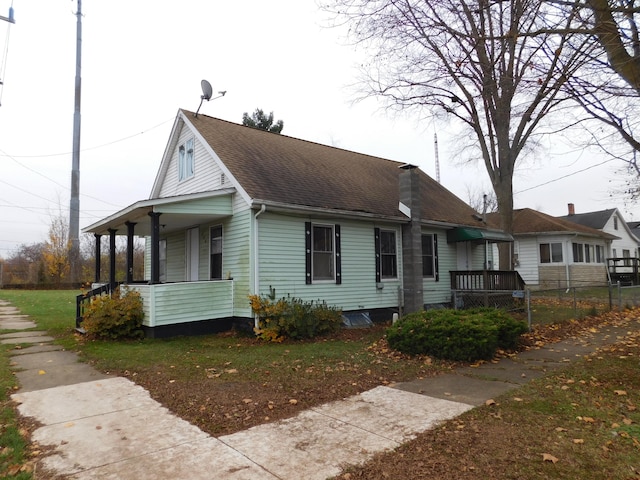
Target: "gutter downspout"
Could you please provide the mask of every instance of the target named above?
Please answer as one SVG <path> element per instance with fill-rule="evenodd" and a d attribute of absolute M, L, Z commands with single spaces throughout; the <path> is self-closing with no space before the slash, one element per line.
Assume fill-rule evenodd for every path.
<path fill-rule="evenodd" d="M 261 208 L 254 216 L 254 227 L 253 243 L 252 247 L 254 254 L 253 283 L 253 294 L 257 295 L 259 291 L 259 238 L 258 217 L 267 210 L 266 204 L 262 204 Z M 259 320 L 257 316 L 258 315 L 254 315 L 254 328 L 259 328 Z"/>

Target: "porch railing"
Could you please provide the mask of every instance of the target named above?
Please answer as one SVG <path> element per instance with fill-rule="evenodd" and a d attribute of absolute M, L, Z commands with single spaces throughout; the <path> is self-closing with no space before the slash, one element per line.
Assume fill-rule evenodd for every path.
<path fill-rule="evenodd" d="M 81 325 L 84 317 L 85 310 L 94 298 L 105 294 L 110 295 L 112 291 L 111 285 L 110 283 L 106 283 L 90 290 L 83 294 L 76 295 L 76 329 L 82 329 Z M 116 284 L 117 287 L 119 284 Z"/>
<path fill-rule="evenodd" d="M 471 271 L 450 271 L 451 290 L 461 290 L 474 291 L 479 290 L 490 291 L 494 290 L 496 291 L 523 290 L 525 287 L 525 282 L 517 271 L 491 270 L 475 270 Z"/>

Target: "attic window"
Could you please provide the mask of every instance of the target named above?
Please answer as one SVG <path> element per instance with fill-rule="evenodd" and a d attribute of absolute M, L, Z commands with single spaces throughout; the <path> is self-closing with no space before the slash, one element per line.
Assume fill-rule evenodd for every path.
<path fill-rule="evenodd" d="M 614 230 L 618 230 L 618 219 L 615 215 L 613 218 L 614 228 Z"/>
<path fill-rule="evenodd" d="M 178 181 L 184 181 L 194 176 L 195 172 L 194 149 L 194 140 L 192 138 L 187 140 L 184 144 L 180 145 L 178 149 Z"/>

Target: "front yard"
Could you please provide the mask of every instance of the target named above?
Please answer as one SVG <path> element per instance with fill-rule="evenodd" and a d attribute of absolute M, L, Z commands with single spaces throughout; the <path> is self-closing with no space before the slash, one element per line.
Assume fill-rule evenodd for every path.
<path fill-rule="evenodd" d="M 83 359 L 101 370 L 126 377 L 148 389 L 154 399 L 215 437 L 291 416 L 307 408 L 362 392 L 378 385 L 436 375 L 454 368 L 455 364 L 420 357 L 408 358 L 387 349 L 383 325 L 369 330 L 344 330 L 333 336 L 312 342 L 264 343 L 252 337 L 231 333 L 209 336 L 122 342 L 88 341 L 72 332 L 76 292 L 26 292 L 0 290 L 0 298 L 11 301 L 68 349 L 77 350 Z M 395 451 L 378 457 L 362 468 L 345 472 L 340 479 L 427 478 L 439 479 L 514 478 L 526 479 L 543 478 L 640 478 L 635 469 L 640 469 L 640 416 L 634 408 L 640 403 L 640 378 L 637 374 L 640 349 L 637 333 L 616 347 L 602 352 L 562 372 L 534 382 L 486 407 L 478 408 L 427 433 Z M 526 339 L 529 347 L 550 343 L 606 322 L 624 321 L 624 315 L 612 313 L 605 316 L 543 326 Z M 636 310 L 628 318 L 640 315 Z"/>

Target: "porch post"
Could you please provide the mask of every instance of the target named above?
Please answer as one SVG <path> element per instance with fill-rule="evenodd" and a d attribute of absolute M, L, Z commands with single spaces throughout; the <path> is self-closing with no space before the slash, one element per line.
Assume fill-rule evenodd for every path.
<path fill-rule="evenodd" d="M 110 263 L 109 282 L 112 293 L 115 289 L 116 285 L 116 236 L 117 229 L 109 229 L 110 239 Z"/>
<path fill-rule="evenodd" d="M 95 240 L 95 278 L 94 276 L 95 283 L 99 283 L 101 280 L 101 235 L 96 233 L 94 234 Z"/>
<path fill-rule="evenodd" d="M 160 263 L 159 258 L 160 250 L 159 246 L 160 242 L 160 225 L 159 218 L 161 214 L 157 212 L 148 212 L 151 219 L 151 273 L 150 284 L 156 284 L 160 283 Z"/>
<path fill-rule="evenodd" d="M 400 201 L 410 209 L 410 222 L 402 225 L 403 273 L 403 284 L 405 304 L 404 313 L 409 313 L 419 311 L 424 307 L 424 301 L 422 283 L 422 243 L 421 220 L 421 203 L 420 180 L 419 172 L 416 166 L 410 165 L 404 165 L 399 177 L 399 191 Z"/>
<path fill-rule="evenodd" d="M 127 227 L 127 244 L 126 267 L 126 283 L 131 284 L 134 280 L 133 275 L 134 245 L 134 228 L 136 223 L 126 221 L 125 224 Z"/>

